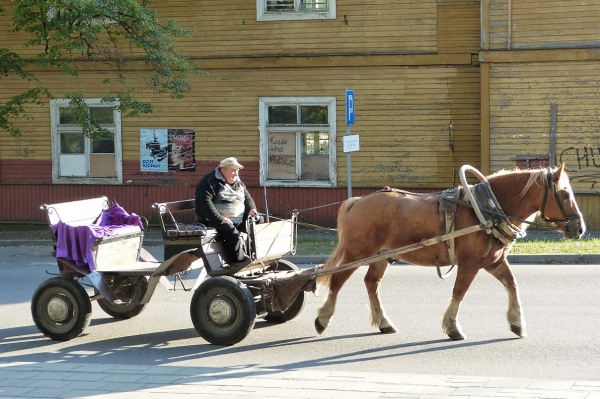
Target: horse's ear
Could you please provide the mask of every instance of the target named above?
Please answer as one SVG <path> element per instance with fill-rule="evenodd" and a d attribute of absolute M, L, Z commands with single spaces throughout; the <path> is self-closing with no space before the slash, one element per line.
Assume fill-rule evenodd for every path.
<path fill-rule="evenodd" d="M 553 179 L 551 179 L 555 182 L 559 181 L 565 168 L 565 163 L 563 162 L 553 174 Z"/>

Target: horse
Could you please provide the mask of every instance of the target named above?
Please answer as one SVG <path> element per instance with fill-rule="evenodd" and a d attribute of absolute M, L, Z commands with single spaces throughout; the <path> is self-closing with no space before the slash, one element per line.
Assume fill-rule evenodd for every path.
<path fill-rule="evenodd" d="M 441 219 L 440 201 L 441 193 L 424 194 L 398 190 L 384 190 L 361 197 L 348 198 L 339 207 L 337 220 L 338 244 L 321 270 L 330 270 L 329 274 L 317 278 L 317 285 L 328 288 L 329 292 L 315 319 L 315 328 L 320 335 L 330 324 L 339 290 L 357 268 L 352 268 L 334 272 L 336 267 L 361 260 L 370 261 L 364 280 L 370 303 L 372 325 L 379 328 L 381 333 L 396 333 L 397 329 L 386 315 L 378 293 L 387 268 L 392 261 L 401 261 L 420 266 L 439 266 L 456 265 L 456 277 L 450 302 L 442 321 L 442 329 L 451 340 L 463 340 L 467 337 L 457 319 L 461 302 L 479 270 L 483 268 L 503 284 L 508 294 L 508 307 L 507 318 L 512 332 L 522 338 L 527 336 L 517 282 L 506 259 L 515 239 L 520 237 L 539 213 L 549 227 L 561 231 L 566 239 L 578 239 L 585 233 L 585 224 L 571 188 L 564 164 L 557 168 L 500 171 L 487 177 L 487 183 L 498 206 L 512 226 L 522 234 L 507 239 L 501 234 L 490 234 L 490 230 L 477 229 L 472 233 L 455 238 L 453 252 L 447 242 L 441 242 L 380 260 L 366 259 L 391 250 L 414 244 L 447 233 Z M 473 205 L 465 199 L 465 186 L 476 187 L 465 184 L 457 187 L 456 206 L 453 223 L 456 230 L 480 224 Z"/>

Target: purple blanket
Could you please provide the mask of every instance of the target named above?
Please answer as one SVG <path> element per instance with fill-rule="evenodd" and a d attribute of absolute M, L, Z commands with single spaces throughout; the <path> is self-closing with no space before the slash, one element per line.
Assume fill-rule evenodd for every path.
<path fill-rule="evenodd" d="M 94 242 L 99 238 L 115 235 L 142 231 L 144 228 L 139 216 L 134 213 L 128 214 L 122 207 L 115 203 L 101 213 L 97 224 L 73 226 L 60 221 L 51 227 L 57 237 L 56 257 L 73 261 L 76 265 L 81 266 L 88 265 L 91 272 L 95 267 L 92 250 Z"/>

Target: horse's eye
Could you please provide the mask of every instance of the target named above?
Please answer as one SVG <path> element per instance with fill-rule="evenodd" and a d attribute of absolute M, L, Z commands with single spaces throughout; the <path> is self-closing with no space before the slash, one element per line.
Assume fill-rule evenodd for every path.
<path fill-rule="evenodd" d="M 563 193 L 562 196 L 564 199 L 569 199 L 570 197 L 569 193 Z"/>

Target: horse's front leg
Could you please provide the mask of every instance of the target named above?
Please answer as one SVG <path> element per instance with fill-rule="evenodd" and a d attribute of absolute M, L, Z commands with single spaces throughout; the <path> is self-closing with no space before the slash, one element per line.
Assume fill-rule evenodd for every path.
<path fill-rule="evenodd" d="M 382 261 L 371 263 L 367 272 L 364 278 L 364 282 L 366 286 L 369 298 L 371 310 L 371 321 L 372 325 L 378 327 L 382 333 L 386 334 L 391 333 L 397 333 L 396 329 L 386 315 L 380 300 L 379 293 L 379 289 L 389 263 L 385 260 Z"/>
<path fill-rule="evenodd" d="M 452 298 L 443 318 L 442 327 L 445 333 L 453 340 L 463 340 L 467 338 L 457 320 L 460 305 L 466 293 L 477 273 L 479 269 L 473 268 L 461 268 L 459 265 L 457 273 L 455 284 L 453 289 Z"/>
<path fill-rule="evenodd" d="M 517 282 L 510 268 L 507 260 L 505 260 L 494 267 L 486 268 L 487 271 L 501 282 L 505 287 L 507 291 L 509 303 L 507 317 L 511 331 L 520 337 L 527 337 L 526 324 L 523 315 Z"/>
<path fill-rule="evenodd" d="M 317 318 L 315 320 L 315 328 L 320 335 L 329 325 L 334 312 L 338 293 L 343 285 L 356 269 L 352 269 L 335 273 L 332 275 L 329 287 L 329 292 L 326 300 L 319 310 Z"/>

